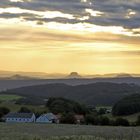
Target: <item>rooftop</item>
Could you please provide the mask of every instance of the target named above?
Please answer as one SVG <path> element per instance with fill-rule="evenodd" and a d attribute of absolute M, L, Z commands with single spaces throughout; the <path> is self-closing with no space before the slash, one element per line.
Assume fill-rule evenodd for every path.
<path fill-rule="evenodd" d="M 5 114 L 5 118 L 31 118 L 33 115 L 33 113 L 10 113 L 6 115 Z"/>

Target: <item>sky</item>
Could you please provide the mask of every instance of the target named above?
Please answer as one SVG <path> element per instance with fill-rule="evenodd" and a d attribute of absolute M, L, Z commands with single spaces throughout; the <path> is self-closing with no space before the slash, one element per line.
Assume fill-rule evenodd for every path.
<path fill-rule="evenodd" d="M 118 73 L 140 73 L 140 0 L 0 0 L 0 62 L 1 70 L 42 72 L 51 73 L 69 73 L 73 71 L 76 71 L 82 74 L 95 74 Z"/>

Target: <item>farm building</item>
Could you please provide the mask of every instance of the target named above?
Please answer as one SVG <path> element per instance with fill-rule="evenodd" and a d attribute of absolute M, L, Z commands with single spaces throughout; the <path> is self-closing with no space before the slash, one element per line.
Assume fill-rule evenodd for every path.
<path fill-rule="evenodd" d="M 56 116 L 52 113 L 46 113 L 48 114 L 44 114 L 37 118 L 36 121 L 38 123 L 59 123 L 59 119 L 56 117 L 58 116 Z"/>
<path fill-rule="evenodd" d="M 112 111 L 112 109 L 108 109 L 107 108 L 106 113 L 111 113 Z"/>
<path fill-rule="evenodd" d="M 84 116 L 82 115 L 75 115 L 76 123 L 79 124 L 83 122 L 84 120 Z"/>
<path fill-rule="evenodd" d="M 16 122 L 21 123 L 19 122 L 24 123 L 35 122 L 36 117 L 35 117 L 34 113 L 11 113 L 7 114 L 4 118 L 5 122 Z"/>

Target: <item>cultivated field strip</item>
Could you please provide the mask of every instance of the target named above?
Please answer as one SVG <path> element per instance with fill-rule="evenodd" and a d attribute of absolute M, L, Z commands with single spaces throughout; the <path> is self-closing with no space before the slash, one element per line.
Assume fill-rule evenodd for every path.
<path fill-rule="evenodd" d="M 0 126 L 0 140 L 140 140 L 140 127 L 120 127 L 94 126 L 74 125 L 63 125 L 43 124 L 9 124 L 1 123 Z"/>

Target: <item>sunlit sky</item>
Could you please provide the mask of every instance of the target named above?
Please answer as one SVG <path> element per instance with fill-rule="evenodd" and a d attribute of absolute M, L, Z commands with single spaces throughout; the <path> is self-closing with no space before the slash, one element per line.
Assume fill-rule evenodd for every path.
<path fill-rule="evenodd" d="M 118 73 L 140 73 L 140 0 L 0 0 L 0 62 L 1 70 L 16 71 L 30 71 L 35 72 L 58 73 L 69 73 L 73 71 L 76 71 L 83 74 L 95 74 Z"/>

